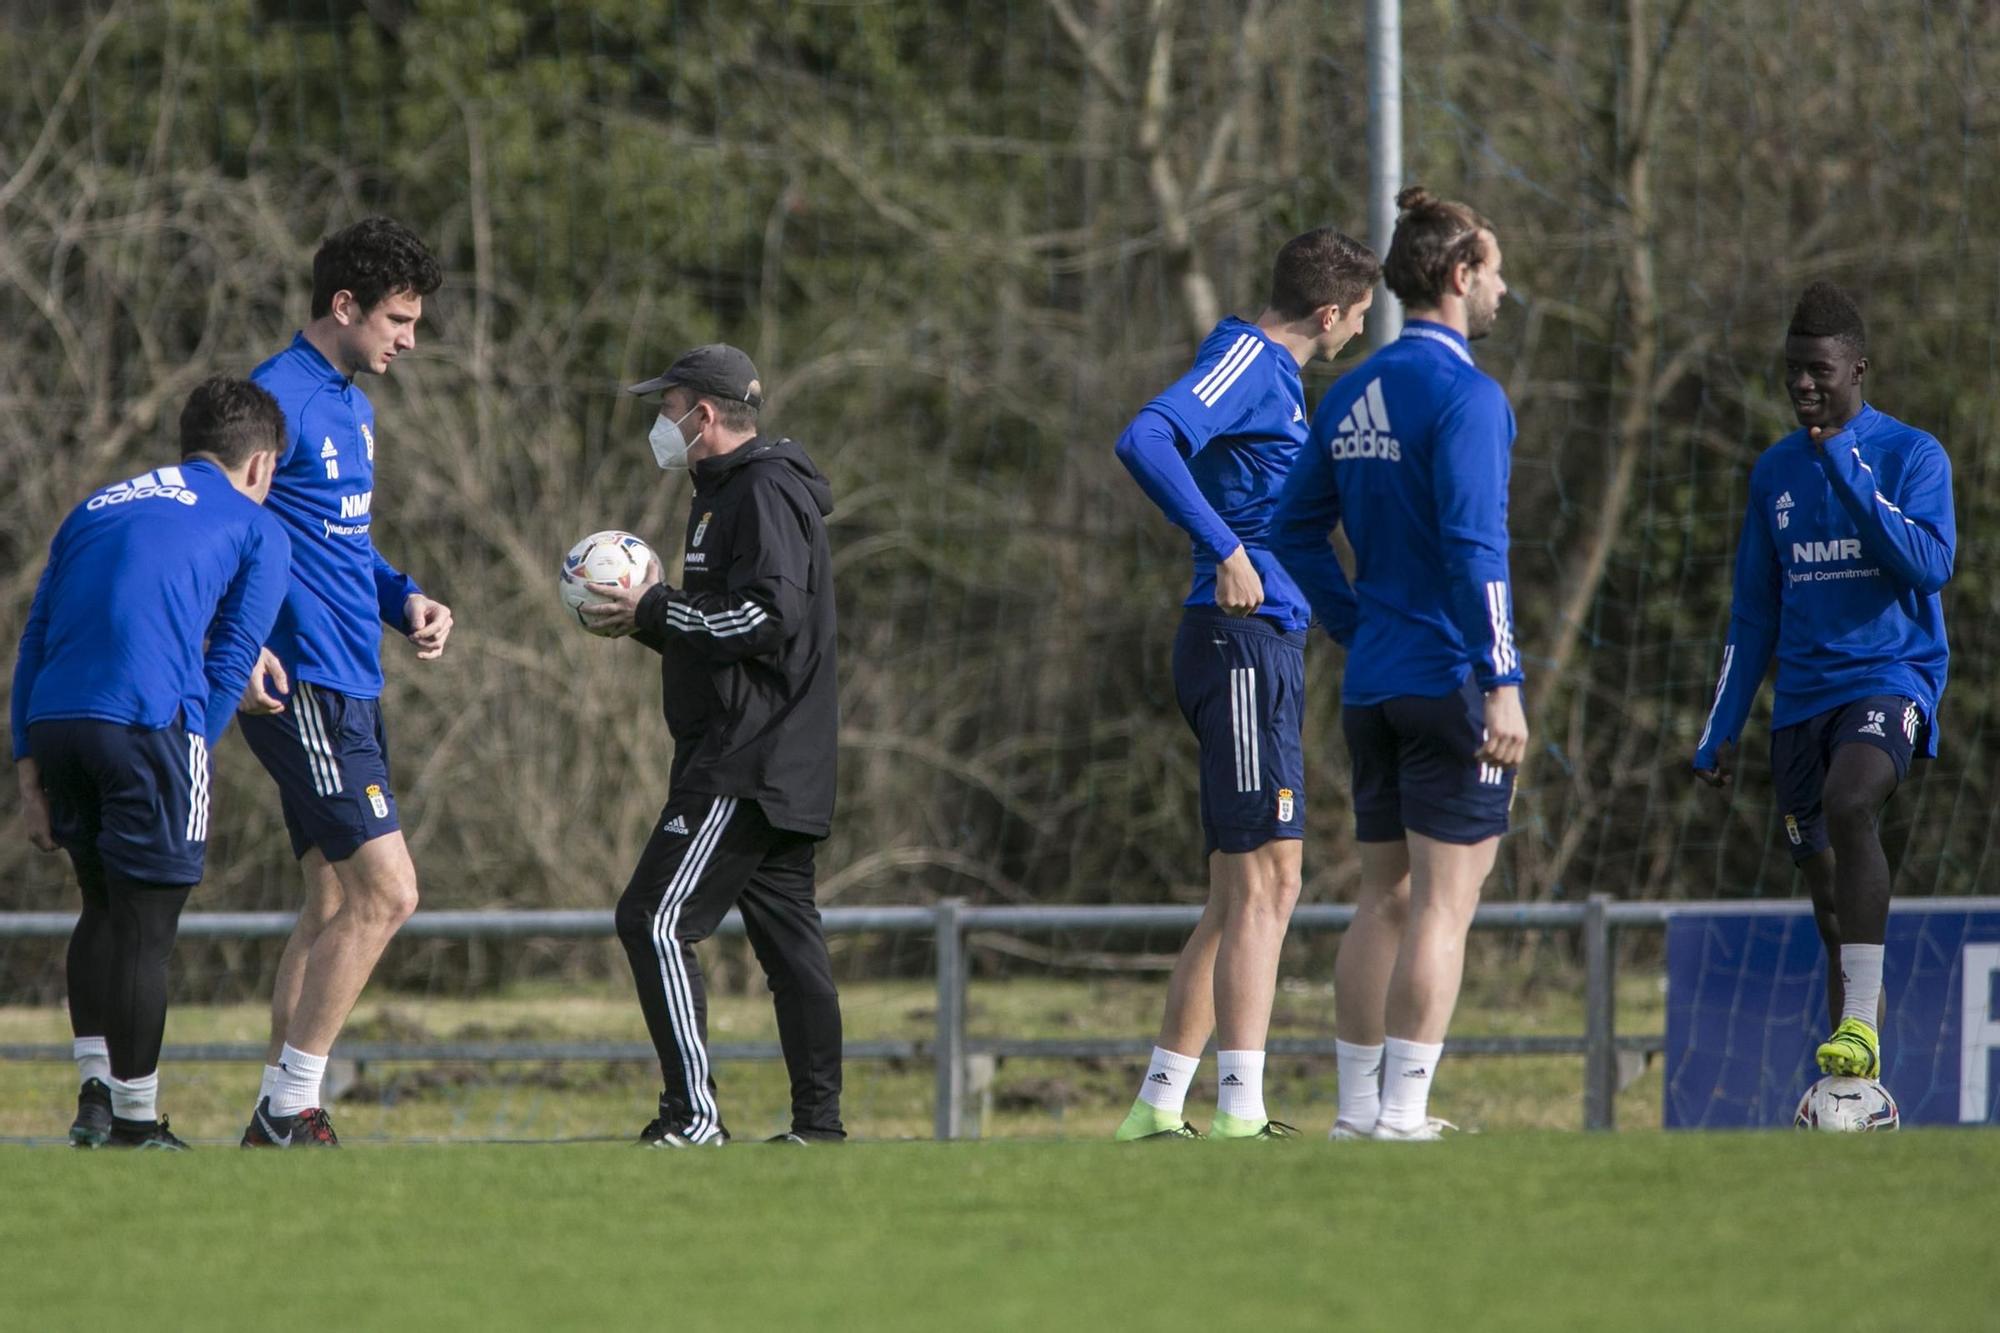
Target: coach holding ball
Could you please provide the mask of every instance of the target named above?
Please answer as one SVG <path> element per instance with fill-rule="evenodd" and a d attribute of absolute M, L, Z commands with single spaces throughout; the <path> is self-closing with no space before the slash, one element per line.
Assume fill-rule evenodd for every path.
<path fill-rule="evenodd" d="M 582 612 L 601 631 L 627 631 L 662 657 L 663 711 L 675 744 L 667 802 L 615 913 L 664 1078 L 658 1117 L 642 1131 L 640 1143 L 661 1148 L 726 1144 L 707 1048 L 705 987 L 694 949 L 736 904 L 770 986 L 792 1091 L 792 1129 L 774 1142 L 841 1141 L 841 1016 L 814 891 L 814 847 L 829 831 L 834 800 L 837 727 L 834 589 L 825 517 L 832 509 L 831 487 L 796 442 L 759 433 L 762 388 L 750 359 L 734 346 L 708 345 L 687 352 L 662 375 L 629 388 L 634 395 L 662 394 L 649 440 L 659 467 L 693 477 L 681 589 L 654 579 L 631 589 L 598 583 Z"/>

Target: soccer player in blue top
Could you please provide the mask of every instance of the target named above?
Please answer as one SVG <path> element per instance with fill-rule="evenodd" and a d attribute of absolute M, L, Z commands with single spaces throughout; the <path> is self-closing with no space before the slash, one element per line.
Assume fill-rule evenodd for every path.
<path fill-rule="evenodd" d="M 67 984 L 80 1086 L 73 1145 L 178 1149 L 185 1146 L 157 1113 L 158 1065 L 167 1006 L 167 964 L 182 907 L 202 875 L 210 805 L 209 754 L 227 726 L 284 594 L 289 545 L 281 526 L 262 508 L 283 439 L 283 415 L 267 393 L 246 381 L 214 377 L 195 387 L 180 416 L 181 461 L 99 490 L 71 512 L 54 537 L 20 643 L 11 696 L 13 751 L 30 839 L 41 851 L 68 851 L 84 903 L 67 951 Z"/>
<path fill-rule="evenodd" d="M 1339 232 L 1322 228 L 1291 239 L 1277 253 L 1268 304 L 1255 322 L 1226 318 L 1203 342 L 1192 369 L 1139 412 L 1117 443 L 1117 454 L 1150 498 L 1193 540 L 1194 579 L 1172 656 L 1176 693 L 1200 750 L 1200 811 L 1209 866 L 1208 906 L 1175 966 L 1157 1044 L 1139 1095 L 1116 1138 L 1200 1137 L 1183 1115 L 1188 1088 L 1211 1031 L 1218 1045 L 1218 1105 L 1210 1131 L 1217 1138 L 1288 1137 L 1295 1131 L 1267 1116 L 1263 1096 L 1264 1053 L 1280 948 L 1300 887 L 1305 798 L 1300 734 L 1307 604 L 1266 548 L 1266 531 L 1276 496 L 1305 438 L 1302 364 L 1335 356 L 1361 327 L 1380 267 L 1371 250 Z"/>
<path fill-rule="evenodd" d="M 452 627 L 451 612 L 378 554 L 370 532 L 377 436 L 374 413 L 355 377 L 386 373 L 395 359 L 412 348 L 424 298 L 441 284 L 440 266 L 420 240 L 400 223 L 379 216 L 356 223 L 324 241 L 313 261 L 312 319 L 287 347 L 252 372 L 286 412 L 288 439 L 268 503 L 293 540 L 292 574 L 281 613 L 244 698 L 244 737 L 279 787 L 284 817 L 306 880 L 306 903 L 280 961 L 272 1004 L 272 1030 L 258 1106 L 242 1140 L 245 1146 L 336 1146 L 319 1091 L 327 1055 L 384 948 L 418 903 L 415 872 L 398 820 L 378 699 L 382 691 L 381 624 L 412 641 L 422 661 L 440 657 Z"/>
<path fill-rule="evenodd" d="M 1466 932 L 1507 823 L 1514 776 L 1527 741 L 1508 563 L 1507 494 L 1515 421 L 1500 385 L 1476 367 L 1468 343 L 1490 332 L 1506 289 L 1497 234 L 1475 210 L 1415 187 L 1405 190 L 1383 278 L 1409 312 L 1403 335 L 1339 380 L 1323 399 L 1272 522 L 1272 548 L 1332 636 L 1348 648 L 1342 688 L 1343 727 L 1351 757 L 1361 876 L 1356 919 L 1342 940 L 1335 974 L 1339 1104 L 1333 1138 L 1436 1139 L 1447 1125 L 1428 1116 L 1429 1094 L 1459 989 Z M 1343 526 L 1356 558 L 1351 587 L 1327 542 L 1334 525 Z"/>
<path fill-rule="evenodd" d="M 1736 563 L 1729 633 L 1712 709 L 1693 758 L 1696 775 L 1717 788 L 1729 785 L 1736 742 L 1774 653 L 1778 667 L 1772 726 L 1772 768 L 1791 854 L 1805 875 L 1829 963 L 1829 1038 L 1817 1051 L 1818 1066 L 1829 1074 L 1879 1078 L 1882 961 L 1892 879 L 1877 827 L 1880 812 L 1917 756 L 1936 756 L 1936 711 L 1946 683 L 1948 654 L 1940 591 L 1953 573 L 1956 538 L 1949 459 L 1936 439 L 1879 411 L 1861 397 L 1868 364 L 1865 324 L 1851 296 L 1828 282 L 1808 286 L 1794 310 L 1784 348 L 1786 387 L 1800 428 L 1765 450 L 1753 467 Z"/>

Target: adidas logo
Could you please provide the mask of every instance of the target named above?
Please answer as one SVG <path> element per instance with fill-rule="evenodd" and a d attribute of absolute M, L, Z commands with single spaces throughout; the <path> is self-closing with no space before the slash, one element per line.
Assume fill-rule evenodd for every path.
<path fill-rule="evenodd" d="M 1294 424 L 1304 422 L 1305 418 L 1302 407 L 1295 405 L 1294 414 L 1292 420 Z"/>
<path fill-rule="evenodd" d="M 676 815 L 663 825 L 663 832 L 686 836 L 690 831 L 683 816 Z"/>
<path fill-rule="evenodd" d="M 1164 1071 L 1156 1071 L 1148 1076 L 1148 1082 L 1166 1085 L 1171 1085 L 1172 1081 L 1171 1077 Z"/>
<path fill-rule="evenodd" d="M 1879 711 L 1867 710 L 1867 722 L 1857 730 L 1861 733 L 1886 738 L 1884 727 L 1886 719 L 1885 714 Z"/>
<path fill-rule="evenodd" d="M 330 437 L 325 437 L 319 456 L 323 459 L 336 457 L 338 452 Z"/>
<path fill-rule="evenodd" d="M 1780 510 L 1787 509 L 1794 507 L 1794 502 L 1788 490 L 1775 501 L 1775 508 Z"/>
<path fill-rule="evenodd" d="M 1408 1078 L 1420 1078 L 1427 1077 L 1429 1073 L 1428 1069 L 1424 1067 L 1419 1067 L 1414 1069 L 1404 1071 L 1403 1077 Z"/>
<path fill-rule="evenodd" d="M 1334 461 L 1365 459 L 1401 460 L 1400 442 L 1393 437 L 1379 378 L 1370 383 L 1340 422 L 1329 445 L 1329 455 Z"/>
<path fill-rule="evenodd" d="M 1223 1077 L 1220 1081 L 1220 1086 L 1225 1087 L 1239 1087 L 1244 1086 L 1242 1080 L 1232 1073 Z"/>

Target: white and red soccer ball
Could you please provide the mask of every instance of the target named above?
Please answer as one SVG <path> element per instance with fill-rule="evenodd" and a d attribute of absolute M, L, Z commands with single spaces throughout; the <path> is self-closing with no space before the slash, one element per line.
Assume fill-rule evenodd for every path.
<path fill-rule="evenodd" d="M 603 598 L 587 585 L 594 583 L 609 583 L 628 589 L 644 582 L 655 558 L 651 548 L 639 537 L 621 530 L 608 530 L 594 533 L 577 542 L 564 557 L 558 589 L 563 604 L 586 631 L 608 637 L 617 635 L 598 629 L 593 621 L 582 616 L 581 607 Z"/>

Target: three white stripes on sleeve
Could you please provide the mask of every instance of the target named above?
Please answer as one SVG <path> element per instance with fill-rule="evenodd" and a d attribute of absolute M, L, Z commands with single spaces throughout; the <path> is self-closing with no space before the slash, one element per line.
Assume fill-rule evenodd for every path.
<path fill-rule="evenodd" d="M 704 615 L 685 603 L 675 602 L 669 604 L 667 614 L 669 625 L 686 633 L 706 633 L 717 639 L 751 633 L 770 618 L 763 608 L 751 601 L 734 610 Z"/>
<path fill-rule="evenodd" d="M 1206 406 L 1213 408 L 1222 396 L 1241 376 L 1247 367 L 1259 357 L 1264 349 L 1264 341 L 1251 334 L 1245 333 L 1240 335 L 1230 349 L 1212 369 L 1192 389 L 1194 396 Z"/>
<path fill-rule="evenodd" d="M 1508 584 L 1501 579 L 1485 583 L 1485 591 L 1493 642 L 1491 658 L 1495 675 L 1507 675 L 1518 668 L 1519 658 L 1514 642 L 1509 605 Z"/>

